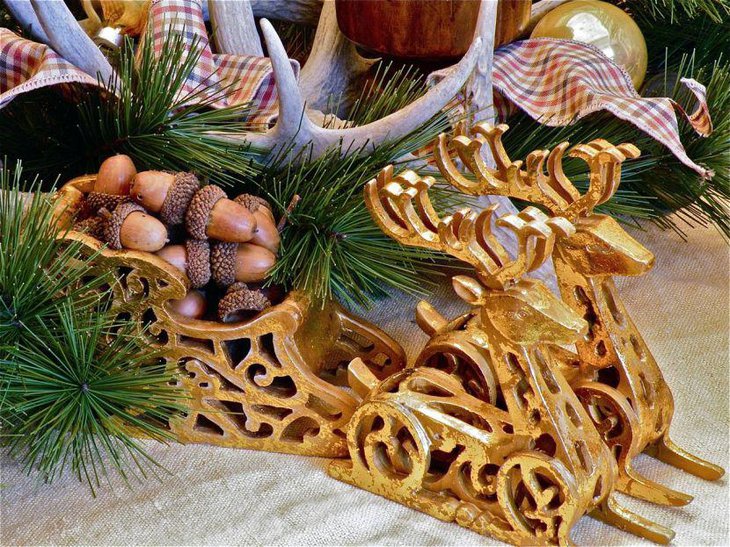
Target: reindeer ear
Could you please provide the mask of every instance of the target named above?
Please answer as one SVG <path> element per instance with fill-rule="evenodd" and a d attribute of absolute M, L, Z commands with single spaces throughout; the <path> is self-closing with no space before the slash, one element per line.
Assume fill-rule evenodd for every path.
<path fill-rule="evenodd" d="M 452 284 L 455 291 L 460 298 L 471 305 L 478 306 L 484 304 L 484 297 L 485 289 L 476 279 L 466 276 L 459 275 L 452 278 Z"/>

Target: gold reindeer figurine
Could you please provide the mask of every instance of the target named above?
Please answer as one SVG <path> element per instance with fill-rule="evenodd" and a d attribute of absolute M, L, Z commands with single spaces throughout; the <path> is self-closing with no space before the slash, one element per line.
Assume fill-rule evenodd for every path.
<path fill-rule="evenodd" d="M 673 397 L 657 364 L 618 296 L 612 276 L 640 276 L 653 268 L 653 254 L 628 235 L 612 217 L 595 213 L 594 208 L 610 199 L 620 183 L 621 165 L 625 159 L 638 157 L 640 151 L 631 144 L 612 145 L 601 138 L 575 147 L 568 154 L 584 161 L 590 169 L 589 189 L 582 196 L 562 171 L 562 162 L 569 143 L 562 143 L 552 150 L 535 150 L 523 162 L 510 160 L 501 141 L 506 125 L 477 124 L 472 130 L 474 138 L 461 135 L 449 141 L 441 134 L 434 153 L 439 170 L 453 186 L 468 194 L 510 196 L 544 207 L 552 218 L 565 217 L 575 226 L 575 231 L 556 242 L 552 255 L 562 299 L 589 323 L 589 333 L 576 342 L 577 355 L 556 347 L 552 352 L 562 364 L 561 368 L 617 460 L 619 469 L 617 489 L 634 497 L 660 504 L 683 505 L 692 500 L 691 496 L 675 491 L 642 476 L 632 468 L 632 459 L 643 451 L 667 463 L 707 480 L 717 480 L 725 471 L 684 451 L 670 440 L 669 429 L 674 411 Z M 454 164 L 451 155 L 454 151 L 474 177 L 465 177 Z M 482 148 L 489 145 L 496 165 L 494 170 L 483 161 Z M 529 219 L 543 221 L 549 217 L 534 209 Z"/>
<path fill-rule="evenodd" d="M 616 470 L 615 461 L 571 387 L 559 371 L 550 345 L 573 344 L 588 333 L 588 323 L 539 281 L 523 277 L 540 266 L 551 254 L 556 241 L 574 236 L 574 228 L 566 219 L 541 217 L 534 207 L 496 220 L 495 224 L 509 229 L 517 236 L 519 251 L 513 259 L 492 235 L 494 206 L 477 213 L 466 208 L 440 220 L 427 195 L 434 179 L 407 171 L 395 177 L 389 167 L 365 187 L 365 201 L 374 219 L 385 233 L 403 244 L 439 250 L 473 266 L 478 277 L 456 276 L 452 279 L 456 294 L 474 308 L 468 313 L 449 322 L 423 301 L 418 308 L 417 321 L 432 338 L 412 367 L 379 382 L 358 358 L 349 366 L 350 384 L 364 399 L 348 426 L 347 441 L 351 460 L 332 461 L 328 470 L 332 476 L 431 515 L 514 544 L 570 544 L 570 530 L 581 516 L 591 511 L 599 518 L 659 542 L 668 542 L 674 534 L 621 508 L 612 497 Z"/>

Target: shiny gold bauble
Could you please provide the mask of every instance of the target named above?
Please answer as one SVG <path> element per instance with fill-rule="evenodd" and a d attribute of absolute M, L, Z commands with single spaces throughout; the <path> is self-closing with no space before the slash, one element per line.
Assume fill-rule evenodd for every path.
<path fill-rule="evenodd" d="M 608 57 L 628 72 L 634 85 L 638 90 L 646 74 L 648 58 L 646 43 L 638 26 L 625 11 L 609 3 L 596 0 L 573 0 L 547 13 L 539 22 L 532 32 L 531 38 L 546 37 L 574 40 L 590 44 L 598 48 Z"/>

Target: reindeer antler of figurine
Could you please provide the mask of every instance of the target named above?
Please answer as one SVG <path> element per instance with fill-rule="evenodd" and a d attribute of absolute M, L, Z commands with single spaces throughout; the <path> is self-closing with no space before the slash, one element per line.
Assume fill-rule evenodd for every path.
<path fill-rule="evenodd" d="M 476 277 L 457 275 L 451 280 L 455 291 L 473 310 L 449 321 L 426 302 L 419 303 L 416 320 L 431 338 L 413 366 L 379 382 L 359 359 L 349 366 L 350 384 L 364 400 L 347 428 L 350 460 L 332 462 L 329 471 L 333 476 L 432 515 L 515 544 L 568 544 L 572 525 L 585 513 L 657 542 L 668 543 L 674 532 L 624 510 L 613 497 L 614 489 L 658 503 L 682 504 L 691 498 L 643 478 L 631 468 L 631 458 L 646 449 L 662 460 L 708 479 L 721 477 L 723 470 L 679 450 L 667 437 L 673 410 L 671 394 L 657 366 L 615 292 L 611 276 L 644 274 L 653 264 L 653 255 L 627 235 L 612 218 L 592 212 L 611 197 L 620 183 L 621 163 L 640 154 L 632 144 L 613 146 L 602 139 L 574 147 L 568 154 L 586 161 L 590 170 L 589 189 L 582 195 L 562 172 L 562 161 L 569 144 L 531 153 L 524 163 L 510 161 L 500 140 L 507 126 L 474 126 L 474 138 L 440 136 L 434 154 L 440 173 L 456 188 L 470 195 L 500 195 L 518 198 L 546 208 L 548 215 L 532 205 L 519 213 L 495 218 L 495 206 L 479 211 L 463 209 L 441 219 L 428 197 L 435 179 L 407 171 L 394 176 L 391 166 L 365 186 L 365 203 L 383 232 L 402 244 L 438 250 L 474 267 Z M 553 256 L 562 298 L 555 296 L 542 282 L 525 277 Z M 517 237 L 517 252 L 512 257 L 492 234 L 494 224 L 510 230 Z M 482 157 L 484 144 L 489 146 L 497 168 L 490 168 Z M 473 177 L 463 176 L 450 153 L 455 152 Z M 574 344 L 576 352 L 564 349 Z"/>

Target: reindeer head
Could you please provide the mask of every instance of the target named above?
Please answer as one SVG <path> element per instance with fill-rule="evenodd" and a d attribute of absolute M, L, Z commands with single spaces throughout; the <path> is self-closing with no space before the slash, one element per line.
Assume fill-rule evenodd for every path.
<path fill-rule="evenodd" d="M 556 238 L 569 236 L 575 232 L 572 225 L 562 217 L 549 218 L 534 207 L 529 207 L 518 215 L 507 215 L 496 220 L 496 224 L 514 232 L 518 242 L 517 256 L 512 258 L 491 232 L 496 205 L 477 213 L 465 208 L 441 220 L 432 205 L 427 191 L 435 183 L 432 177 L 421 177 L 412 171 L 406 171 L 393 178 L 392 167 L 388 167 L 365 186 L 365 201 L 374 219 L 386 234 L 405 245 L 428 248 L 446 253 L 474 267 L 478 277 L 459 276 L 453 277 L 453 286 L 460 298 L 480 309 L 482 324 L 492 326 L 506 338 L 524 346 L 544 342 L 571 344 L 587 331 L 586 322 L 554 295 L 539 280 L 523 279 L 523 275 L 536 269 L 550 256 Z"/>
<path fill-rule="evenodd" d="M 624 231 L 613 218 L 594 213 L 594 208 L 610 199 L 617 190 L 621 177 L 621 164 L 625 159 L 639 157 L 640 151 L 634 146 L 626 143 L 615 146 L 600 138 L 574 147 L 567 154 L 585 162 L 590 170 L 588 190 L 582 196 L 563 172 L 562 161 L 569 144 L 565 141 L 552 150 L 537 150 L 528 155 L 525 162 L 510 160 L 500 139 L 509 126 L 501 125 L 478 124 L 472 128 L 474 139 L 461 134 L 450 141 L 452 148 L 476 180 L 464 176 L 454 164 L 445 135 L 441 135 L 435 150 L 435 158 L 440 171 L 453 186 L 471 195 L 499 195 L 521 199 L 544 207 L 555 217 L 565 217 L 575 225 L 575 233 L 559 241 L 557 247 L 559 254 L 570 262 L 572 268 L 586 275 L 641 275 L 653 266 L 654 258 L 652 254 Z M 494 169 L 488 167 L 482 156 L 484 144 L 488 146 L 496 164 Z"/>

